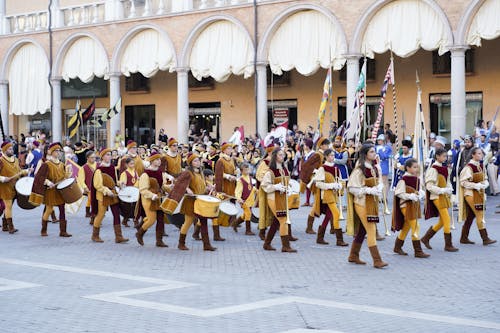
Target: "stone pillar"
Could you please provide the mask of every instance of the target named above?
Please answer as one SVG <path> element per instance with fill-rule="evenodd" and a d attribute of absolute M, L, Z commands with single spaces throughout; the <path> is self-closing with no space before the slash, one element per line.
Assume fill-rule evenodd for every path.
<path fill-rule="evenodd" d="M 62 131 L 62 120 L 61 97 L 61 77 L 55 77 L 51 79 L 52 89 L 52 108 L 51 112 L 52 126 L 52 142 L 61 142 L 63 134 Z"/>
<path fill-rule="evenodd" d="M 52 15 L 52 28 L 59 28 L 64 26 L 64 14 L 62 10 L 60 8 L 59 0 L 53 0 L 52 4 L 50 8 Z"/>
<path fill-rule="evenodd" d="M 177 140 L 181 143 L 188 143 L 189 117 L 189 93 L 188 78 L 189 68 L 177 68 L 177 134 Z"/>
<path fill-rule="evenodd" d="M 352 113 L 354 108 L 355 94 L 359 78 L 360 69 L 359 64 L 359 59 L 361 58 L 361 54 L 355 54 L 351 55 L 347 55 L 346 58 L 347 59 L 346 66 L 346 109 L 347 121 Z M 340 122 L 338 125 L 341 126 Z"/>
<path fill-rule="evenodd" d="M 7 23 L 8 23 L 5 17 L 6 15 L 6 0 L 0 0 L 0 34 L 4 34 L 8 33 L 10 29 L 7 29 Z"/>
<path fill-rule="evenodd" d="M 193 0 L 177 0 L 171 2 L 172 10 L 172 12 L 177 12 L 188 11 L 193 10 Z"/>
<path fill-rule="evenodd" d="M 120 86 L 120 73 L 113 73 L 109 75 L 110 85 L 110 109 L 116 104 L 119 99 L 121 95 Z M 119 113 L 109 120 L 109 128 L 108 147 L 114 147 L 114 140 L 118 130 L 123 136 L 125 134 L 121 130 L 121 111 Z"/>
<path fill-rule="evenodd" d="M 258 134 L 263 138 L 267 135 L 268 131 L 268 115 L 267 92 L 267 62 L 258 62 L 256 67 L 257 83 L 257 103 L 256 108 L 257 112 L 256 117 L 256 129 Z"/>
<path fill-rule="evenodd" d="M 455 139 L 466 134 L 474 134 L 472 133 L 465 133 L 466 129 L 466 116 L 467 112 L 466 108 L 465 73 L 465 52 L 467 48 L 466 46 L 456 46 L 451 49 L 451 124 L 451 140 Z"/>
<path fill-rule="evenodd" d="M 105 4 L 104 20 L 107 21 L 119 20 L 124 18 L 124 10 L 123 6 L 122 1 L 118 0 L 106 0 L 104 6 Z"/>
<path fill-rule="evenodd" d="M 8 87 L 8 81 L 0 81 L 0 105 L 1 115 L 3 126 L 4 135 L 7 136 L 9 135 L 9 108 Z"/>

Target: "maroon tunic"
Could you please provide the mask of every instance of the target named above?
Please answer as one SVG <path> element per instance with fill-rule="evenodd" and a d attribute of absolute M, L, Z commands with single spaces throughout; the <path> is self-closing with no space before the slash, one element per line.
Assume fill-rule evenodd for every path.
<path fill-rule="evenodd" d="M 88 164 L 85 164 L 83 167 L 85 178 L 85 183 L 88 189 L 90 190 L 92 186 L 92 182 L 94 171 Z"/>
<path fill-rule="evenodd" d="M 246 182 L 244 178 L 240 178 L 241 181 L 243 186 L 242 195 L 242 200 L 245 201 L 249 196 L 253 188 L 252 179 L 250 176 L 250 183 Z"/>
<path fill-rule="evenodd" d="M 392 226 L 391 230 L 394 231 L 392 232 L 401 230 L 404 224 L 404 216 L 402 213 L 400 205 L 401 204 L 401 200 L 398 196 L 394 196 L 393 207 Z M 405 175 L 401 178 L 405 183 L 405 185 L 414 188 L 417 193 L 420 186 L 420 181 L 418 177 L 414 176 Z"/>
<path fill-rule="evenodd" d="M 138 177 L 137 172 L 134 171 L 134 175 L 130 174 L 127 169 L 126 171 L 124 171 L 126 175 L 126 186 L 135 186 L 136 182 L 138 181 Z"/>

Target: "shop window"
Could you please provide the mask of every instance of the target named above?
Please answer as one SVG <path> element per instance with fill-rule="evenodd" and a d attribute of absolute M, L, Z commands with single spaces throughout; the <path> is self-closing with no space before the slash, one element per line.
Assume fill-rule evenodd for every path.
<path fill-rule="evenodd" d="M 370 82 L 375 81 L 376 73 L 376 64 L 375 59 L 366 58 L 367 60 L 367 66 L 366 70 L 367 82 Z M 345 82 L 347 78 L 346 76 L 347 66 L 348 65 L 344 65 L 342 69 L 339 72 L 339 80 Z M 362 67 L 364 62 L 364 58 L 359 59 L 359 65 L 360 71 Z"/>
<path fill-rule="evenodd" d="M 273 101 L 268 101 L 268 129 L 270 129 L 272 124 L 281 125 L 286 124 L 289 129 L 293 128 L 294 125 L 297 125 L 297 115 L 298 111 L 297 104 L 297 100 L 275 100 Z"/>
<path fill-rule="evenodd" d="M 451 54 L 449 51 L 441 56 L 440 57 L 437 51 L 433 51 L 432 56 L 433 75 L 440 75 L 449 76 L 451 73 Z M 470 74 L 474 73 L 474 49 L 468 49 L 465 53 L 465 60 L 466 74 Z"/>
<path fill-rule="evenodd" d="M 267 68 L 267 83 L 268 87 L 274 86 L 272 87 L 289 86 L 290 86 L 291 80 L 291 73 L 290 71 L 286 71 L 282 72 L 282 75 L 278 75 L 271 72 L 269 65 Z"/>
<path fill-rule="evenodd" d="M 102 78 L 95 77 L 92 81 L 88 83 L 83 83 L 79 78 L 71 79 L 70 78 L 69 83 L 62 79 L 61 90 L 61 94 L 63 99 L 69 99 L 90 97 L 91 98 L 104 97 L 108 97 L 108 85 L 107 81 Z"/>
<path fill-rule="evenodd" d="M 147 78 L 140 73 L 132 73 L 129 77 L 125 77 L 125 89 L 127 92 L 138 93 L 148 93 L 150 90 L 150 82 L 149 78 Z"/>
<path fill-rule="evenodd" d="M 204 135 L 208 135 L 213 140 L 220 141 L 221 112 L 221 102 L 210 102 L 208 103 L 190 103 L 189 106 L 190 134 L 189 141 L 194 141 L 198 138 L 202 139 Z"/>
<path fill-rule="evenodd" d="M 215 85 L 215 80 L 211 77 L 202 78 L 201 82 L 195 78 L 192 74 L 193 73 L 189 72 L 188 77 L 188 85 L 189 89 L 194 90 L 209 90 L 214 89 Z"/>

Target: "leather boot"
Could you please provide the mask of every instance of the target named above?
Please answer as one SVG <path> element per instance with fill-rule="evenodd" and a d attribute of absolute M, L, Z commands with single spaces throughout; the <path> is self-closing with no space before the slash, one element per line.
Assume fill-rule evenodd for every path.
<path fill-rule="evenodd" d="M 13 224 L 12 218 L 7 218 L 9 219 L 5 219 L 7 220 L 8 230 L 9 234 L 13 234 L 19 230 L 15 228 Z"/>
<path fill-rule="evenodd" d="M 178 249 L 181 250 L 186 251 L 190 249 L 185 245 L 186 235 L 181 233 L 179 234 L 179 238 Z"/>
<path fill-rule="evenodd" d="M 216 248 L 211 246 L 209 237 L 208 233 L 208 229 L 207 231 L 203 231 L 201 232 L 201 236 L 203 244 L 203 250 L 206 251 L 215 251 L 216 249 Z"/>
<path fill-rule="evenodd" d="M 288 224 L 288 229 L 289 241 L 296 241 L 299 239 L 295 237 L 293 237 L 292 233 L 291 224 Z"/>
<path fill-rule="evenodd" d="M 243 221 L 244 220 L 240 217 L 239 217 L 235 219 L 232 224 L 233 231 L 237 233 L 238 231 L 237 229 L 239 226 Z"/>
<path fill-rule="evenodd" d="M 86 211 L 85 217 L 87 218 L 91 217 L 91 208 L 89 207 L 85 207 L 85 211 Z"/>
<path fill-rule="evenodd" d="M 157 229 L 156 232 L 156 247 L 165 248 L 169 246 L 162 241 L 163 236 L 163 230 L 158 231 Z M 161 223 L 163 223 L 162 221 Z"/>
<path fill-rule="evenodd" d="M 361 243 L 353 242 L 351 248 L 350 253 L 348 258 L 348 262 L 349 262 L 361 265 L 365 265 L 367 263 L 359 259 L 359 254 L 361 247 L 362 244 Z"/>
<path fill-rule="evenodd" d="M 60 220 L 60 232 L 59 236 L 62 237 L 72 237 L 72 235 L 68 233 L 67 232 L 67 220 Z"/>
<path fill-rule="evenodd" d="M 91 216 L 89 223 L 89 225 L 93 225 L 94 224 L 95 216 Z"/>
<path fill-rule="evenodd" d="M 470 228 L 472 224 L 472 219 L 470 220 L 467 218 L 462 228 L 461 236 L 460 241 L 461 244 L 475 244 L 474 242 L 470 241 L 468 237 L 469 237 Z"/>
<path fill-rule="evenodd" d="M 276 249 L 270 245 L 273 239 L 277 229 L 271 228 L 270 228 L 265 237 L 265 240 L 263 245 L 263 249 L 269 251 L 275 251 Z"/>
<path fill-rule="evenodd" d="M 52 223 L 58 223 L 59 221 L 56 216 L 55 212 L 54 210 L 51 214 L 51 219 Z"/>
<path fill-rule="evenodd" d="M 124 243 L 129 241 L 129 239 L 123 237 L 121 228 L 120 224 L 115 224 L 117 225 L 113 225 L 114 229 L 115 237 L 115 243 Z"/>
<path fill-rule="evenodd" d="M 330 223 L 330 234 L 335 234 L 336 232 L 334 228 L 333 219 L 332 219 Z"/>
<path fill-rule="evenodd" d="M 194 229 L 194 231 L 192 235 L 192 238 L 196 240 L 201 240 L 200 233 L 201 229 L 201 225 L 200 227 L 199 225 L 195 224 Z"/>
<path fill-rule="evenodd" d="M 307 222 L 307 227 L 305 232 L 308 234 L 315 234 L 317 233 L 313 230 L 314 216 L 310 216 L 309 214 Z"/>
<path fill-rule="evenodd" d="M 259 236 L 262 241 L 265 241 L 266 237 L 266 229 L 264 228 L 265 229 L 260 229 L 259 232 Z"/>
<path fill-rule="evenodd" d="M 47 220 L 42 220 L 42 223 L 41 236 L 44 237 L 48 236 L 47 230 L 48 222 Z"/>
<path fill-rule="evenodd" d="M 480 235 L 483 241 L 483 244 L 484 246 L 498 242 L 495 240 L 493 240 L 488 237 L 487 231 L 486 229 L 482 229 L 480 230 L 479 231 Z"/>
<path fill-rule="evenodd" d="M 404 244 L 404 240 L 400 240 L 397 236 L 395 242 L 395 243 L 393 251 L 398 254 L 400 255 L 404 255 L 405 256 L 409 254 L 405 252 L 402 249 L 402 248 Z"/>
<path fill-rule="evenodd" d="M 452 237 L 451 233 L 444 233 L 445 245 L 445 246 L 444 250 L 450 252 L 456 252 L 460 249 L 454 247 L 452 243 Z"/>
<path fill-rule="evenodd" d="M 414 249 L 416 259 L 417 258 L 428 258 L 430 255 L 423 252 L 422 248 L 421 247 L 421 242 L 418 240 L 413 240 L 412 242 Z"/>
<path fill-rule="evenodd" d="M 96 227 L 93 227 L 93 231 L 91 239 L 94 242 L 101 243 L 105 242 L 99 237 L 100 228 Z"/>
<path fill-rule="evenodd" d="M 376 246 L 369 247 L 370 252 L 373 259 L 373 266 L 376 268 L 382 268 L 388 265 L 387 263 L 383 262 L 379 253 L 377 246 L 375 245 Z"/>
<path fill-rule="evenodd" d="M 319 244 L 328 245 L 329 243 L 324 240 L 324 236 L 325 234 L 326 228 L 321 225 L 318 227 L 317 238 L 316 243 Z"/>
<path fill-rule="evenodd" d="M 245 235 L 251 236 L 256 235 L 254 234 L 256 233 L 252 232 L 251 227 L 251 221 L 245 221 L 245 229 L 246 227 Z"/>
<path fill-rule="evenodd" d="M 426 233 L 421 239 L 420 241 L 422 242 L 427 249 L 432 249 L 432 248 L 429 243 L 431 238 L 436 234 L 436 233 L 431 226 Z"/>
<path fill-rule="evenodd" d="M 225 239 L 220 236 L 220 228 L 217 224 L 217 226 L 213 226 L 213 230 L 214 236 L 213 235 L 214 241 L 225 241 Z"/>
<path fill-rule="evenodd" d="M 290 246 L 289 239 L 289 235 L 285 236 L 281 236 L 282 248 L 281 252 L 283 252 L 294 253 L 298 251 Z"/>
<path fill-rule="evenodd" d="M 381 241 L 385 240 L 385 236 L 384 236 L 380 234 L 379 235 L 378 228 L 376 228 L 376 239 L 377 241 Z"/>
<path fill-rule="evenodd" d="M 7 221 L 5 217 L 3 218 L 2 219 L 2 230 L 3 232 L 7 232 L 9 231 Z"/>
<path fill-rule="evenodd" d="M 141 225 L 138 229 L 138 231 L 136 233 L 136 238 L 139 244 L 142 246 L 144 245 L 143 237 L 146 232 L 147 231 L 143 229 Z"/>
<path fill-rule="evenodd" d="M 133 222 L 134 223 L 133 227 L 137 229 L 139 225 L 139 221 L 136 219 L 134 219 Z"/>
<path fill-rule="evenodd" d="M 341 246 L 344 247 L 349 245 L 347 243 L 343 241 L 343 234 L 342 229 L 338 228 L 340 229 L 334 229 L 336 236 L 337 239 L 336 244 L 337 246 Z"/>
<path fill-rule="evenodd" d="M 124 216 L 122 223 L 122 225 L 126 227 L 130 227 L 128 224 L 128 218 L 125 218 Z"/>

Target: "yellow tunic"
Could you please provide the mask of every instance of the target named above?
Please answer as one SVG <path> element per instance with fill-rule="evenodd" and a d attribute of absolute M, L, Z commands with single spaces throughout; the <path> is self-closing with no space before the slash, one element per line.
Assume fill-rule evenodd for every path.
<path fill-rule="evenodd" d="M 234 196 L 235 184 L 236 186 L 235 182 L 231 181 L 226 178 L 228 176 L 235 176 L 235 172 L 236 168 L 233 159 L 224 154 L 221 154 L 221 156 L 217 162 L 217 164 L 222 164 L 223 168 L 222 192 L 231 196 Z M 217 165 L 216 167 L 216 174 L 217 172 Z M 217 173 L 216 176 L 217 178 Z"/>
<path fill-rule="evenodd" d="M 107 206 L 118 203 L 119 201 L 117 197 L 116 191 L 114 188 L 110 188 L 106 186 L 104 186 L 103 181 L 103 176 L 101 171 L 99 169 L 95 171 L 93 179 L 93 184 L 96 190 L 96 199 L 105 203 L 106 207 Z"/>
<path fill-rule="evenodd" d="M 54 162 L 53 160 L 49 160 L 45 162 L 48 167 L 48 171 L 47 180 L 55 184 L 59 183 L 66 178 L 66 172 L 64 164 L 59 161 Z M 59 191 L 58 192 L 55 186 L 54 188 L 47 188 L 45 192 L 44 203 L 49 206 L 56 206 L 64 204 L 65 202 L 62 196 Z"/>
<path fill-rule="evenodd" d="M 127 186 L 127 172 L 132 175 L 133 175 L 137 172 L 136 171 L 135 169 L 128 168 L 123 172 L 122 172 L 119 179 L 119 183 L 125 185 L 123 186 Z M 139 187 L 139 179 L 133 178 L 132 181 L 134 187 Z"/>
<path fill-rule="evenodd" d="M 81 167 L 78 172 L 77 181 L 78 185 L 87 193 L 90 192 L 90 188 L 89 190 L 88 188 L 85 181 L 86 176 L 85 175 L 85 171 L 83 167 Z M 98 163 L 89 164 L 88 162 L 87 164 L 94 172 Z"/>
<path fill-rule="evenodd" d="M 0 184 L 0 199 L 7 200 L 13 200 L 16 195 L 15 184 L 17 179 L 13 179 L 7 183 L 3 182 L 3 177 L 7 178 L 12 177 L 18 174 L 22 171 L 19 165 L 18 161 L 14 156 L 10 157 L 10 158 L 4 155 L 0 159 L 1 163 L 0 176 L 1 183 Z"/>
<path fill-rule="evenodd" d="M 179 153 L 175 156 L 171 156 L 171 155 L 167 153 L 165 157 L 167 163 L 166 172 L 170 175 L 174 177 L 176 177 L 181 173 L 182 169 L 182 159 Z"/>
<path fill-rule="evenodd" d="M 189 171 L 191 175 L 191 180 L 189 186 L 194 195 L 201 194 L 205 194 L 206 190 L 206 185 L 205 180 L 203 174 L 195 172 Z M 194 197 L 186 196 L 184 199 L 183 204 L 180 211 L 182 214 L 194 216 L 194 203 L 195 199 Z"/>

